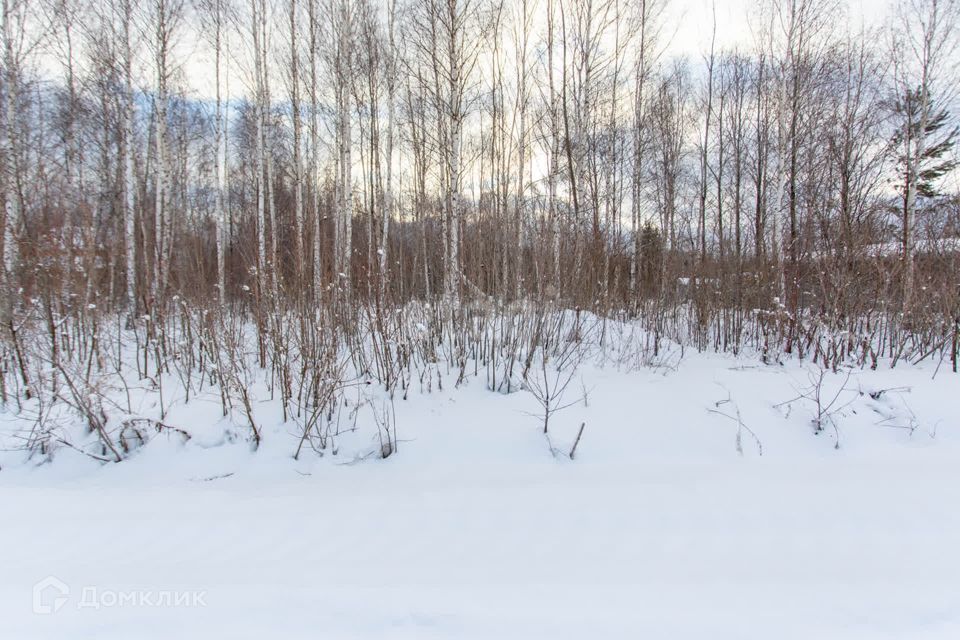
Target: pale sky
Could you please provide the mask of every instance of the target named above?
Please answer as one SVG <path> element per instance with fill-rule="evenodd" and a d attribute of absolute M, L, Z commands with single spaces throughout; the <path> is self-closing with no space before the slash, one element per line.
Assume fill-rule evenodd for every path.
<path fill-rule="evenodd" d="M 688 55 L 695 64 L 709 51 L 712 23 L 712 7 L 716 12 L 716 46 L 718 51 L 740 45 L 748 48 L 752 41 L 748 15 L 758 0 L 666 0 L 667 8 L 664 16 L 662 38 L 671 40 L 664 51 L 667 57 Z M 191 15 L 182 23 L 174 58 L 181 64 L 189 86 L 198 97 L 212 97 L 214 91 L 212 54 L 205 40 L 198 36 L 199 21 L 195 15 Z M 863 16 L 875 24 L 889 13 L 891 0 L 837 0 L 848 7 L 850 29 L 857 29 Z M 151 75 L 149 47 L 141 43 L 140 77 L 147 82 Z M 230 71 L 230 93 L 235 96 L 243 91 L 240 68 L 234 62 Z M 63 66 L 58 61 L 49 58 L 41 62 L 41 68 L 47 69 L 51 75 L 61 75 Z M 243 47 L 248 33 L 233 36 L 233 45 Z M 286 48 L 285 44 L 279 40 L 286 35 L 276 33 L 273 47 Z"/>
<path fill-rule="evenodd" d="M 716 47 L 718 52 L 738 45 L 749 47 L 752 41 L 748 17 L 749 13 L 757 4 L 757 0 L 667 0 L 662 37 L 671 40 L 664 51 L 667 57 L 687 55 L 695 62 L 709 51 L 712 25 L 712 7 L 716 12 Z M 185 69 L 189 76 L 191 86 L 202 95 L 212 95 L 213 84 L 212 57 L 206 49 L 205 42 L 195 46 L 195 38 L 184 36 L 182 53 L 188 58 Z M 870 19 L 877 21 L 887 14 L 890 5 L 887 0 L 838 0 L 841 5 L 847 5 L 851 17 L 850 26 L 856 30 L 862 17 L 866 14 L 864 7 L 871 7 Z M 235 79 L 232 92 L 240 90 L 239 79 Z M 274 43 L 278 46 L 285 46 L 278 42 Z M 190 20 L 187 26 L 196 22 Z"/>
<path fill-rule="evenodd" d="M 670 32 L 670 23 L 676 30 L 675 37 L 668 50 L 668 54 L 681 55 L 685 54 L 694 58 L 709 51 L 712 22 L 711 6 L 716 8 L 717 37 L 717 51 L 739 45 L 750 45 L 752 38 L 747 15 L 758 5 L 757 0 L 669 0 L 666 35 Z M 856 32 L 865 21 L 867 27 L 877 27 L 891 11 L 892 0 L 838 0 L 839 5 L 846 8 L 849 16 L 848 27 Z"/>

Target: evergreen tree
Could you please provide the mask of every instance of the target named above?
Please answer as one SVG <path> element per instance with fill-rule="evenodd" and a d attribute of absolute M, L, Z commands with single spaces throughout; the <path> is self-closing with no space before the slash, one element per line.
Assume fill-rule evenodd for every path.
<path fill-rule="evenodd" d="M 958 166 L 958 162 L 948 154 L 955 147 L 960 126 L 950 127 L 952 116 L 945 108 L 933 108 L 925 127 L 921 123 L 921 91 L 917 88 L 898 98 L 894 107 L 896 116 L 901 123 L 892 141 L 897 154 L 897 162 L 899 181 L 896 187 L 903 196 L 905 204 L 911 176 L 914 172 L 910 171 L 911 162 L 915 163 L 916 186 L 917 194 L 925 198 L 933 198 L 940 194 L 937 184 L 940 179 Z"/>

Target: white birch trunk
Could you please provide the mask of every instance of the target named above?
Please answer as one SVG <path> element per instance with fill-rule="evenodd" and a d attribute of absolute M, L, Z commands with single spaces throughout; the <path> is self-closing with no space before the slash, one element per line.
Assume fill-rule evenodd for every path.
<path fill-rule="evenodd" d="M 352 141 L 351 118 L 352 40 L 352 11 L 348 0 L 340 0 L 338 59 L 338 125 L 339 159 L 339 178 L 340 178 L 337 219 L 338 228 L 337 245 L 339 259 L 337 264 L 339 283 L 345 294 L 349 297 L 352 280 L 352 202 L 353 198 L 352 179 L 352 158 L 351 153 Z"/>
<path fill-rule="evenodd" d="M 291 102 L 293 133 L 293 170 L 295 238 L 295 285 L 298 297 L 301 291 L 301 284 L 300 280 L 304 271 L 304 235 L 303 166 L 301 152 L 302 122 L 301 122 L 299 86 L 299 58 L 297 46 L 297 23 L 296 16 L 297 0 L 290 0 L 291 82 Z"/>
<path fill-rule="evenodd" d="M 123 177 L 123 223 L 124 229 L 126 272 L 126 307 L 131 318 L 136 312 L 137 304 L 135 211 L 135 186 L 133 152 L 135 106 L 132 79 L 132 47 L 131 43 L 132 17 L 131 0 L 122 0 L 123 22 L 122 32 L 123 44 L 123 75 L 124 87 L 121 146 Z"/>
<path fill-rule="evenodd" d="M 320 214 L 319 191 L 320 179 L 319 166 L 319 115 L 318 94 L 317 33 L 319 26 L 316 13 L 317 7 L 317 0 L 308 0 L 310 39 L 310 79 L 311 85 L 310 152 L 310 175 L 312 183 L 312 207 L 314 218 L 314 245 L 312 271 L 313 277 L 313 300 L 315 304 L 320 300 L 322 288 L 322 218 Z"/>
<path fill-rule="evenodd" d="M 381 202 L 383 203 L 381 236 L 379 251 L 379 283 L 381 301 L 386 295 L 390 219 L 394 211 L 392 176 L 394 140 L 396 85 L 396 58 L 397 54 L 394 29 L 395 19 L 396 0 L 390 0 L 388 11 L 388 47 L 387 84 L 388 118 L 387 124 L 385 162 L 386 160 L 385 178 L 381 184 L 382 190 Z"/>
<path fill-rule="evenodd" d="M 264 92 L 263 85 L 264 65 L 260 15 L 263 10 L 261 0 L 251 0 L 252 18 L 252 31 L 254 43 L 254 70 L 255 98 L 254 102 L 256 129 L 256 141 L 255 176 L 257 195 L 257 283 L 260 294 L 265 293 L 265 282 L 264 277 L 267 271 L 265 228 L 266 228 L 264 174 L 265 163 L 264 126 Z"/>
<path fill-rule="evenodd" d="M 225 254 L 224 248 L 225 240 L 225 222 L 224 197 L 226 186 L 225 166 L 226 156 L 221 88 L 222 11 L 221 0 L 215 0 L 215 58 L 216 110 L 214 126 L 215 134 L 215 169 L 217 185 L 215 191 L 214 215 L 215 221 L 217 272 L 217 290 L 218 300 L 222 308 L 226 299 Z"/>
<path fill-rule="evenodd" d="M 4 94 L 4 154 L 6 158 L 6 184 L 3 262 L 7 301 L 5 309 L 12 307 L 15 292 L 14 274 L 19 258 L 19 234 L 22 223 L 21 218 L 22 214 L 19 187 L 19 137 L 17 132 L 16 111 L 16 104 L 18 88 L 18 63 L 14 51 L 14 31 L 10 0 L 2 0 L 2 24 L 4 43 L 5 89 Z"/>

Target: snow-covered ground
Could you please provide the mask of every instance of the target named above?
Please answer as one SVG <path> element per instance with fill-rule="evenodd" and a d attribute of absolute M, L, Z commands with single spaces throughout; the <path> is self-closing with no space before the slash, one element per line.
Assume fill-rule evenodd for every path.
<path fill-rule="evenodd" d="M 170 420 L 196 434 L 185 446 L 175 435 L 159 436 L 123 463 L 102 465 L 67 450 L 40 467 L 9 451 L 0 458 L 0 638 L 477 638 L 859 639 L 960 638 L 960 377 L 932 364 L 826 374 L 821 389 L 821 433 L 814 433 L 816 370 L 808 364 L 762 365 L 754 358 L 687 353 L 658 368 L 625 369 L 585 362 L 564 396 L 577 403 L 552 417 L 548 446 L 532 394 L 488 392 L 482 376 L 395 402 L 398 452 L 385 460 L 362 456 L 372 445 L 369 429 L 348 453 L 291 457 L 297 438 L 288 424 L 267 424 L 259 452 L 240 438 L 231 443 L 216 439 L 219 406 L 201 399 L 172 413 Z M 567 458 L 581 424 L 586 424 L 573 461 Z"/>

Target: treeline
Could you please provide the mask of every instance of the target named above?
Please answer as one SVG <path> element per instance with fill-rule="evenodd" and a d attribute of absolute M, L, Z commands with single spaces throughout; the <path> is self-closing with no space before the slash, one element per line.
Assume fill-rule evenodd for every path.
<path fill-rule="evenodd" d="M 663 0 L 3 0 L 2 160 L 4 324 L 11 336 L 27 316 L 49 325 L 106 314 L 122 316 L 128 326 L 159 320 L 179 307 L 232 309 L 268 331 L 270 315 L 291 310 L 393 308 L 415 299 L 442 302 L 453 310 L 468 301 L 537 301 L 598 312 L 640 314 L 660 329 L 682 311 L 686 336 L 700 347 L 738 348 L 750 326 L 759 345 L 772 339 L 756 323 L 773 322 L 777 341 L 789 351 L 823 327 L 873 341 L 878 332 L 922 332 L 924 343 L 955 350 L 960 316 L 960 206 L 955 169 L 959 7 L 955 0 L 901 0 L 877 28 L 858 28 L 834 0 L 765 0 L 748 15 L 750 41 L 724 50 L 706 33 L 702 57 L 681 59 L 664 54 L 674 28 Z"/>

